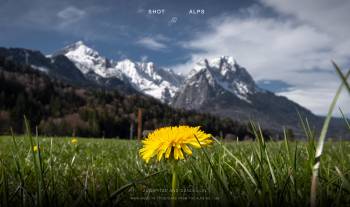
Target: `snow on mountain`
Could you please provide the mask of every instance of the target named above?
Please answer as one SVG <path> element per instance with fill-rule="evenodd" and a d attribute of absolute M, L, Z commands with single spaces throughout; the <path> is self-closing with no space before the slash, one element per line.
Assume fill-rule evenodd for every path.
<path fill-rule="evenodd" d="M 137 90 L 160 100 L 165 103 L 169 103 L 184 81 L 183 77 L 175 73 L 171 70 L 157 67 L 153 62 L 137 62 L 126 59 L 119 61 L 108 60 L 93 49 L 85 45 L 82 41 L 69 45 L 53 55 L 63 54 L 72 61 L 81 72 L 87 75 L 91 78 L 93 74 L 105 78 L 118 78 L 129 83 Z M 194 66 L 187 79 L 187 84 L 192 84 L 194 75 L 205 70 L 206 77 L 211 85 L 216 84 L 221 86 L 221 88 L 234 94 L 241 99 L 249 102 L 248 95 L 255 92 L 256 87 L 254 81 L 245 69 L 238 65 L 232 57 L 223 56 L 211 59 L 205 59 L 199 62 Z"/>
<path fill-rule="evenodd" d="M 172 70 L 168 70 L 156 67 L 153 62 L 134 62 L 128 59 L 117 61 L 109 60 L 102 56 L 100 56 L 98 52 L 87 46 L 81 41 L 80 41 L 68 46 L 57 52 L 53 55 L 62 54 L 69 58 L 83 73 L 90 76 L 94 73 L 104 78 L 118 78 L 129 83 L 137 90 L 167 103 L 171 100 L 175 93 L 178 89 L 183 79 L 182 77 L 176 74 Z"/>
<path fill-rule="evenodd" d="M 211 86 L 219 85 L 224 90 L 234 94 L 239 98 L 249 103 L 249 94 L 252 94 L 258 89 L 254 81 L 246 69 L 237 64 L 233 57 L 223 56 L 218 58 L 208 59 L 204 59 L 198 62 L 193 68 L 189 74 L 189 78 L 187 80 L 187 85 L 193 85 L 203 81 L 194 77 L 199 73 L 205 73 L 205 76 L 208 82 Z"/>
<path fill-rule="evenodd" d="M 64 55 L 71 60 L 82 73 L 86 74 L 90 72 L 93 72 L 103 77 L 106 77 L 107 71 L 109 70 L 110 64 L 108 59 L 100 55 L 98 52 L 91 48 L 85 45 L 82 41 L 79 41 L 75 43 L 70 45 L 69 45 L 55 53 L 54 55 L 62 54 Z M 117 75 L 119 74 L 115 74 L 113 75 Z"/>
<path fill-rule="evenodd" d="M 258 123 L 264 128 L 279 130 L 284 127 L 292 129 L 297 133 L 302 133 L 301 129 L 298 125 L 300 120 L 296 112 L 302 114 L 314 123 L 317 122 L 318 126 L 322 126 L 322 120 L 318 118 L 305 108 L 292 101 L 282 96 L 275 95 L 274 93 L 261 89 L 254 81 L 246 69 L 242 67 L 232 58 L 226 56 L 212 59 L 199 61 L 193 68 L 185 83 L 175 95 L 171 103 L 172 107 L 190 110 L 194 110 L 206 113 L 209 113 L 229 118 L 241 122 L 249 123 L 252 121 Z"/>
<path fill-rule="evenodd" d="M 46 67 L 41 66 L 31 65 L 32 68 L 40 71 L 46 73 L 48 73 L 49 69 Z"/>
<path fill-rule="evenodd" d="M 134 87 L 136 89 L 146 94 L 154 97 L 164 102 L 168 103 L 178 89 L 181 83 L 180 77 L 179 77 L 174 73 L 164 69 L 156 67 L 153 62 L 132 62 L 129 58 L 115 63 L 114 68 L 120 71 L 127 77 L 129 81 Z"/>

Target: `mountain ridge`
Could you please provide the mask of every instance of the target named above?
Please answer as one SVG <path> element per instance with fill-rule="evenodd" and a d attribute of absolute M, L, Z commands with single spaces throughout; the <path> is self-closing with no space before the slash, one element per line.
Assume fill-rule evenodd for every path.
<path fill-rule="evenodd" d="M 32 67 L 64 80 L 71 82 L 77 81 L 81 86 L 98 87 L 118 90 L 126 94 L 144 94 L 152 97 L 175 108 L 180 108 L 188 110 L 196 110 L 202 112 L 209 112 L 216 115 L 247 123 L 252 120 L 258 121 L 262 126 L 276 130 L 281 130 L 285 127 L 295 130 L 298 134 L 302 133 L 297 112 L 314 123 L 316 128 L 320 128 L 323 121 L 322 117 L 314 115 L 311 111 L 288 99 L 277 95 L 267 90 L 260 88 L 246 69 L 238 64 L 234 57 L 224 56 L 208 59 L 203 59 L 197 62 L 186 77 L 177 74 L 170 69 L 162 68 L 151 62 L 143 61 L 139 62 L 126 59 L 118 61 L 109 59 L 102 56 L 95 50 L 85 45 L 82 40 L 58 50 L 51 55 L 45 56 L 38 51 L 15 48 L 0 48 L 0 54 L 11 58 L 20 63 L 29 63 Z M 335 132 L 341 123 L 337 120 L 331 127 L 330 131 Z M 29 60 L 25 54 L 29 53 Z"/>
<path fill-rule="evenodd" d="M 11 61 L 7 57 L 0 55 L 0 134 L 25 133 L 23 116 L 27 117 L 33 131 L 37 131 L 42 136 L 69 136 L 119 138 L 127 139 L 131 135 L 136 135 L 136 127 L 131 127 L 137 124 L 137 114 L 138 110 L 143 108 L 143 117 L 142 124 L 144 130 L 153 130 L 162 126 L 181 125 L 201 126 L 203 130 L 216 136 L 223 134 L 234 134 L 242 140 L 246 136 L 253 137 L 247 126 L 228 119 L 224 119 L 205 113 L 175 109 L 148 96 L 137 94 L 122 94 L 116 90 L 106 90 L 102 88 L 91 88 L 75 86 L 56 78 L 50 76 L 46 73 L 33 68 L 29 65 L 21 64 Z"/>
<path fill-rule="evenodd" d="M 140 92 L 147 94 L 166 103 L 169 102 L 174 95 L 182 81 L 182 77 L 176 74 L 171 70 L 166 70 L 162 68 L 158 68 L 153 62 L 149 62 L 141 61 L 143 62 L 132 61 L 129 59 L 125 59 L 118 61 L 108 59 L 102 56 L 95 50 L 85 45 L 81 40 L 77 42 L 67 46 L 60 50 L 54 52 L 52 56 L 60 55 L 64 55 L 71 60 L 82 73 L 86 74 L 90 72 L 93 72 L 104 78 L 118 78 L 127 82 Z M 166 93 L 170 97 L 165 96 Z"/>
<path fill-rule="evenodd" d="M 204 112 L 209 111 L 213 114 L 239 121 L 248 123 L 251 121 L 256 121 L 261 124 L 264 128 L 270 128 L 276 130 L 281 130 L 285 128 L 293 129 L 297 135 L 303 135 L 303 130 L 300 126 L 300 121 L 299 113 L 303 118 L 307 118 L 317 130 L 322 128 L 323 118 L 314 114 L 309 110 L 299 104 L 292 101 L 285 97 L 277 95 L 267 90 L 260 88 L 245 68 L 239 65 L 232 57 L 224 56 L 210 60 L 205 59 L 196 64 L 191 72 L 189 77 L 175 96 L 171 104 L 176 108 L 182 108 Z M 330 134 L 345 135 L 345 126 L 342 120 L 334 118 L 330 128 Z M 341 125 L 344 125 L 343 131 L 339 130 Z"/>

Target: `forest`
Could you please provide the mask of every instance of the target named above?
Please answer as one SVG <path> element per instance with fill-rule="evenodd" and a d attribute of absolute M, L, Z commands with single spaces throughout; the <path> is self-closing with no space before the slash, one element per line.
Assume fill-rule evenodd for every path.
<path fill-rule="evenodd" d="M 114 137 L 125 138 L 129 138 L 131 129 L 136 136 L 136 131 L 137 121 L 136 117 L 139 109 L 143 111 L 142 122 L 143 130 L 152 130 L 162 126 L 175 125 L 182 125 L 201 126 L 203 130 L 213 134 L 215 136 L 219 136 L 236 139 L 249 139 L 253 137 L 249 125 L 245 123 L 239 123 L 227 118 L 222 118 L 204 113 L 200 113 L 172 108 L 150 97 L 136 94 L 124 95 L 117 91 L 103 88 L 81 87 L 67 83 L 61 80 L 55 79 L 50 77 L 43 72 L 34 69 L 27 65 L 19 64 L 0 56 L 0 134 L 10 134 L 12 129 L 16 134 L 24 134 L 24 117 L 27 117 L 31 125 L 32 131 L 44 136 L 62 136 L 101 137 L 110 138 Z M 263 129 L 263 133 L 268 137 L 272 132 Z"/>

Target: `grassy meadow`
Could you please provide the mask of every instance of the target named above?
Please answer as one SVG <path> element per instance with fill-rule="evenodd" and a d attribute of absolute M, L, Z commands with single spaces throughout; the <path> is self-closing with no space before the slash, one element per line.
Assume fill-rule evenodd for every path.
<path fill-rule="evenodd" d="M 141 143 L 135 140 L 99 139 L 87 139 L 79 138 L 77 143 L 72 143 L 70 138 L 33 137 L 32 141 L 35 145 L 39 142 L 39 150 L 34 152 L 29 136 L 20 136 L 13 138 L 9 136 L 2 136 L 0 140 L 0 186 L 1 206 L 131 206 L 147 205 L 170 206 L 171 188 L 171 168 L 168 161 L 156 162 L 154 158 L 148 165 L 140 158 L 138 151 L 141 147 Z M 178 172 L 177 197 L 176 205 L 225 206 L 229 205 L 250 206 L 310 206 L 310 193 L 311 179 L 316 147 L 314 141 L 293 141 L 265 142 L 261 138 L 256 141 L 236 142 L 217 142 L 203 151 L 201 149 L 195 150 L 192 156 L 183 161 L 179 161 L 177 165 Z M 350 186 L 347 180 L 350 172 L 350 141 L 327 141 L 325 145 L 321 162 L 317 192 L 317 205 L 322 206 L 345 206 L 350 205 Z"/>
<path fill-rule="evenodd" d="M 22 136 L 0 136 L 0 206 L 149 206 L 295 206 L 350 206 L 350 141 L 333 141 L 327 138 L 327 130 L 343 86 L 350 92 L 350 86 L 346 80 L 350 75 L 350 70 L 345 76 L 334 62 L 334 66 L 342 81 L 331 104 L 318 138 L 315 131 L 311 130 L 308 121 L 300 117 L 301 123 L 307 138 L 302 141 L 289 141 L 286 133 L 283 141 L 266 141 L 260 128 L 251 123 L 255 141 L 231 142 L 214 139 L 214 143 L 207 148 L 193 149 L 193 154 L 180 161 L 169 160 L 158 162 L 153 158 L 147 165 L 138 153 L 143 144 L 136 140 L 71 138 L 71 137 L 39 137 L 30 135 L 28 122 L 25 118 L 27 133 Z M 350 130 L 349 120 L 343 115 L 344 120 Z M 194 134 L 200 146 L 199 139 Z"/>

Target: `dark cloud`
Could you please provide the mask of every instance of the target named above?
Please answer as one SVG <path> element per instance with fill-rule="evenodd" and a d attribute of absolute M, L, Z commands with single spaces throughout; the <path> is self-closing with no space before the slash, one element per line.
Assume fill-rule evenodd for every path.
<path fill-rule="evenodd" d="M 283 93 L 290 98 L 310 108 L 318 113 L 324 113 L 328 104 L 327 100 L 331 98 L 339 80 L 333 75 L 330 60 L 334 59 L 342 66 L 348 66 L 350 61 L 349 18 L 350 3 L 346 0 L 320 0 L 316 3 L 312 0 L 295 0 L 291 1 L 269 0 L 190 0 L 78 0 L 0 0 L 0 39 L 3 46 L 28 47 L 51 52 L 67 44 L 81 39 L 93 45 L 107 57 L 126 57 L 137 59 L 144 56 L 161 65 L 175 66 L 180 71 L 185 72 L 191 69 L 193 63 L 199 58 L 232 55 L 253 74 L 256 80 L 267 79 L 279 80 L 294 86 L 294 90 Z M 147 9 L 166 9 L 166 15 L 147 15 Z M 189 16 L 188 9 L 205 9 L 205 15 Z M 178 21 L 170 26 L 169 22 L 174 16 Z"/>

